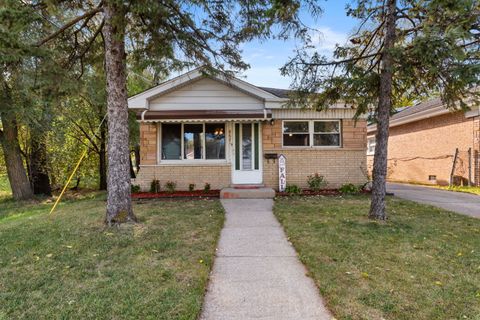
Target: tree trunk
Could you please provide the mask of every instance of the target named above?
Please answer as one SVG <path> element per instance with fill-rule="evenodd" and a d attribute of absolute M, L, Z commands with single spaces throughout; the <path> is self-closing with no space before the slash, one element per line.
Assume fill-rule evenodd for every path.
<path fill-rule="evenodd" d="M 1 112 L 0 115 L 2 121 L 3 131 L 0 131 L 0 141 L 2 145 L 3 152 L 9 181 L 14 199 L 21 200 L 29 199 L 33 197 L 33 193 L 24 167 L 19 144 L 18 139 L 18 132 L 17 123 L 14 115 L 10 112 Z"/>
<path fill-rule="evenodd" d="M 388 0 L 386 7 L 386 29 L 384 45 L 381 61 L 381 68 L 379 94 L 379 101 L 377 111 L 377 120 L 376 147 L 374 157 L 372 192 L 372 197 L 369 218 L 380 220 L 386 220 L 385 201 L 386 189 L 387 161 L 390 111 L 392 106 L 392 96 L 393 60 L 391 51 L 395 44 L 396 4 L 396 0 Z"/>
<path fill-rule="evenodd" d="M 100 128 L 100 137 L 101 141 L 99 143 L 100 147 L 99 148 L 99 190 L 107 190 L 107 175 L 106 168 L 107 170 L 106 151 L 106 130 L 105 123 L 102 123 L 101 127 Z"/>
<path fill-rule="evenodd" d="M 42 195 L 51 196 L 52 192 L 48 172 L 47 165 L 47 154 L 46 145 L 44 141 L 43 142 L 44 138 L 41 133 L 35 133 L 33 129 L 30 139 L 30 147 L 31 151 L 29 157 L 29 172 L 31 184 L 33 187 L 33 193 L 38 195 Z"/>
<path fill-rule="evenodd" d="M 120 222 L 137 221 L 132 208 L 130 190 L 129 135 L 126 80 L 126 69 L 124 39 L 125 35 L 125 12 L 120 1 L 105 1 L 104 9 L 105 23 L 105 59 L 107 86 L 108 137 L 108 176 L 107 180 L 108 186 L 106 221 L 109 225 Z"/>

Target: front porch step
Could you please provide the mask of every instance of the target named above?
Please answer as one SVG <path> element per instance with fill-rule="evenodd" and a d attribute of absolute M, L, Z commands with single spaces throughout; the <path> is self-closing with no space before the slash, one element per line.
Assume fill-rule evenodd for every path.
<path fill-rule="evenodd" d="M 266 186 L 263 184 L 232 184 L 231 183 L 230 188 L 239 189 L 256 189 L 263 188 Z"/>
<path fill-rule="evenodd" d="M 228 188 L 221 189 L 220 196 L 221 199 L 270 199 L 275 197 L 275 191 L 271 188 L 261 187 L 259 188 L 250 189 Z"/>

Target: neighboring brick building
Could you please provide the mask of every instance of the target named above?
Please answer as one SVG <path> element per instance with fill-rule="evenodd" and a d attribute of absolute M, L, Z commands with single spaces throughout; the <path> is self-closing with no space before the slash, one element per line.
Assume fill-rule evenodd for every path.
<path fill-rule="evenodd" d="M 448 185 L 452 175 L 454 184 L 467 184 L 470 175 L 471 184 L 480 185 L 479 154 L 480 122 L 479 117 L 479 106 L 474 106 L 471 111 L 466 112 L 458 111 L 451 112 L 445 108 L 440 99 L 435 99 L 407 108 L 392 116 L 390 122 L 390 134 L 388 150 L 388 181 Z M 367 153 L 368 168 L 370 172 L 373 164 L 374 138 L 376 131 L 376 125 L 369 125 L 367 131 L 368 146 Z M 455 155 L 457 148 L 458 150 L 455 167 L 453 167 Z"/>
<path fill-rule="evenodd" d="M 187 190 L 190 183 L 201 189 L 205 183 L 210 183 L 212 188 L 219 189 L 232 185 L 263 185 L 276 189 L 278 185 L 278 154 L 286 155 L 287 184 L 295 184 L 301 187 L 307 187 L 307 176 L 317 172 L 325 177 L 331 187 L 337 187 L 345 183 L 361 184 L 367 180 L 366 169 L 366 120 L 352 121 L 355 110 L 342 105 L 334 106 L 328 110 L 319 112 L 309 110 L 287 109 L 282 107 L 288 99 L 286 90 L 257 87 L 235 78 L 225 78 L 221 75 L 206 77 L 197 69 L 130 98 L 129 107 L 137 112 L 137 118 L 140 123 L 140 171 L 133 183 L 148 191 L 152 179 L 158 179 L 162 185 L 169 180 L 176 182 L 178 190 Z"/>

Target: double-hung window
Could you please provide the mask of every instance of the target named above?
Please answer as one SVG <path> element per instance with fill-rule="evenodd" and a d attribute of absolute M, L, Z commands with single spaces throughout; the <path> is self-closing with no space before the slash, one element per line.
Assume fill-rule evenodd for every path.
<path fill-rule="evenodd" d="M 294 146 L 301 147 L 341 147 L 341 122 L 338 120 L 309 120 L 302 121 L 296 120 L 292 121 L 288 120 L 289 121 L 283 121 L 283 146 L 288 147 Z"/>
<path fill-rule="evenodd" d="M 193 124 L 183 123 L 163 123 L 161 126 L 161 160 L 220 160 L 225 159 L 225 123 L 197 123 Z"/>
<path fill-rule="evenodd" d="M 367 139 L 367 155 L 374 155 L 375 151 L 376 144 L 376 140 L 375 137 L 372 137 Z"/>

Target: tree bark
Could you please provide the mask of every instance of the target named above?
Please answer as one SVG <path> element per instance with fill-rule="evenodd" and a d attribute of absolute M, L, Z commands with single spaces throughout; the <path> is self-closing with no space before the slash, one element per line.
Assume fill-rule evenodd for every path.
<path fill-rule="evenodd" d="M 41 133 L 36 133 L 33 129 L 30 139 L 30 147 L 31 151 L 29 155 L 29 171 L 30 181 L 33 188 L 33 193 L 38 195 L 42 195 L 51 196 L 52 193 L 48 171 L 46 143 L 45 145 L 44 138 Z"/>
<path fill-rule="evenodd" d="M 377 111 L 377 121 L 376 144 L 373 169 L 372 197 L 369 215 L 371 219 L 383 220 L 387 219 L 385 208 L 387 165 L 390 110 L 392 106 L 392 89 L 393 67 L 393 58 L 391 52 L 395 44 L 395 31 L 396 19 L 395 15 L 396 7 L 396 0 L 388 0 L 386 6 L 385 29 L 386 27 L 384 46 L 381 61 L 381 68 L 379 94 L 379 99 Z"/>
<path fill-rule="evenodd" d="M 11 112 L 0 112 L 0 115 L 3 127 L 3 131 L 0 131 L 0 140 L 2 147 L 9 181 L 14 199 L 21 200 L 29 199 L 33 197 L 33 193 L 24 167 L 19 144 L 18 139 L 18 129 L 15 115 Z"/>
<path fill-rule="evenodd" d="M 129 135 L 126 80 L 125 39 L 125 12 L 121 2 L 112 1 L 105 1 L 104 9 L 105 23 L 105 59 L 107 86 L 108 137 L 108 176 L 107 180 L 108 186 L 106 221 L 109 225 L 113 223 L 121 223 L 136 220 L 132 207 L 130 190 Z"/>

